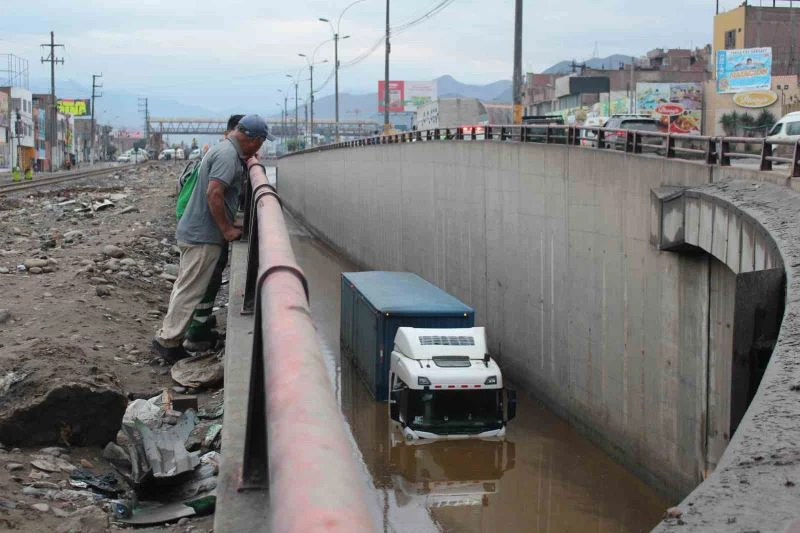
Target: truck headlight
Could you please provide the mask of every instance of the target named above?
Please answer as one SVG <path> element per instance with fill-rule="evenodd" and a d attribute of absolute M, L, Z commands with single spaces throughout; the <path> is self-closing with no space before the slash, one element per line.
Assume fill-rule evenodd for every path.
<path fill-rule="evenodd" d="M 430 386 L 431 384 L 430 380 L 426 377 L 418 377 L 418 385 L 421 386 Z"/>
<path fill-rule="evenodd" d="M 495 376 L 489 376 L 485 381 L 484 385 L 497 385 L 497 377 Z"/>

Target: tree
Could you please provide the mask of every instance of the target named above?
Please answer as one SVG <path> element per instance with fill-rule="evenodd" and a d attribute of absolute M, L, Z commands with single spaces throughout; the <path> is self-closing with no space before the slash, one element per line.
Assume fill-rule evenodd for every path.
<path fill-rule="evenodd" d="M 776 117 L 772 113 L 766 109 L 763 109 L 759 114 L 756 119 L 756 125 L 759 129 L 761 134 L 765 136 L 770 131 L 777 121 Z"/>
<path fill-rule="evenodd" d="M 736 136 L 737 128 L 738 128 L 739 114 L 735 111 L 731 111 L 733 112 L 723 114 L 720 120 L 723 130 L 727 136 Z"/>

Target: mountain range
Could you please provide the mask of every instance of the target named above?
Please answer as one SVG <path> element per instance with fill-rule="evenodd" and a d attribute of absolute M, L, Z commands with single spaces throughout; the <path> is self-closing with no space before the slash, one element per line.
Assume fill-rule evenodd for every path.
<path fill-rule="evenodd" d="M 632 61 L 632 57 L 619 54 L 614 54 L 603 58 L 593 58 L 585 61 L 586 67 L 596 69 L 618 69 L 621 64 L 629 65 Z M 573 72 L 572 67 L 573 61 L 569 61 L 565 60 L 557 63 L 549 68 L 543 71 L 544 74 L 567 74 Z M 582 65 L 583 63 L 575 61 L 576 65 Z"/>

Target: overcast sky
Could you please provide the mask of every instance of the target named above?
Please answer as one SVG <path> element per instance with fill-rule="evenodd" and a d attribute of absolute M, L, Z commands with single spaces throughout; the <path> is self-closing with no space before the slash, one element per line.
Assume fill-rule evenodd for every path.
<path fill-rule="evenodd" d="M 54 9 L 54 0 L 1 0 L 4 5 L 0 19 L 0 53 L 13 53 L 29 59 L 32 79 L 49 79 L 49 66 L 40 64 L 40 43 L 48 42 L 51 29 L 56 33 L 56 42 L 65 44 L 65 64 L 57 66 L 57 75 L 91 86 L 91 73 L 103 73 L 104 86 L 144 96 L 172 98 L 214 110 L 225 110 L 242 103 L 264 102 L 267 110 L 281 99 L 276 90 L 290 88 L 286 74 L 309 76 L 301 52 L 310 55 L 317 45 L 331 37 L 332 31 L 319 17 L 335 19 L 352 0 L 243 1 L 239 0 L 71 0 Z M 619 53 L 638 56 L 655 47 L 675 48 L 710 43 L 715 0 L 524 0 L 524 70 L 539 71 L 562 59 L 590 59 L 596 42 L 600 57 Z M 512 77 L 514 0 L 456 0 L 434 17 L 401 34 L 392 41 L 391 79 L 426 80 L 448 73 L 464 83 L 483 84 Z M 385 0 L 365 0 L 352 7 L 342 18 L 341 33 L 352 37 L 340 42 L 340 59 L 343 65 L 371 48 L 382 36 L 385 19 Z M 362 62 L 339 71 L 341 92 L 371 93 L 383 75 L 383 46 Z M 393 0 L 392 26 L 400 25 L 428 11 L 441 0 Z M 319 87 L 333 68 L 333 44 L 328 42 L 317 51 L 317 60 L 331 61 L 315 68 L 315 87 Z M 320 91 L 320 96 L 334 92 L 332 81 Z M 739 0 L 722 0 L 723 7 L 734 8 Z"/>

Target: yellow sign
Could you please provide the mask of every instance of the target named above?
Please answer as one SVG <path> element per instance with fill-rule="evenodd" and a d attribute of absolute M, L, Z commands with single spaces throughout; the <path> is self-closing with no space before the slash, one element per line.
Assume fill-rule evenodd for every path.
<path fill-rule="evenodd" d="M 62 113 L 69 114 L 76 117 L 86 116 L 90 114 L 89 105 L 89 99 L 58 99 L 58 111 Z"/>
<path fill-rule="evenodd" d="M 763 90 L 759 91 L 748 91 L 735 94 L 733 100 L 736 105 L 746 108 L 761 108 L 770 106 L 776 102 L 778 97 L 775 92 L 767 90 Z"/>

